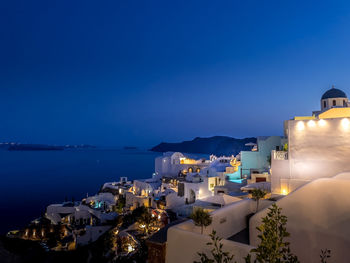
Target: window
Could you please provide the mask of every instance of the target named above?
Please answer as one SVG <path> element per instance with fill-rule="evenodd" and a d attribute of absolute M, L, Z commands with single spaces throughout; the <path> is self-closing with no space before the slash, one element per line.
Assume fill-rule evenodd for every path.
<path fill-rule="evenodd" d="M 343 104 L 343 106 L 346 107 L 347 105 L 346 101 L 344 99 Z"/>
<path fill-rule="evenodd" d="M 326 108 L 326 102 L 325 100 L 323 104 L 324 108 Z"/>
<path fill-rule="evenodd" d="M 256 177 L 256 183 L 261 182 L 266 182 L 266 178 L 264 177 Z"/>
<path fill-rule="evenodd" d="M 336 100 L 333 100 L 333 106 L 336 106 Z"/>

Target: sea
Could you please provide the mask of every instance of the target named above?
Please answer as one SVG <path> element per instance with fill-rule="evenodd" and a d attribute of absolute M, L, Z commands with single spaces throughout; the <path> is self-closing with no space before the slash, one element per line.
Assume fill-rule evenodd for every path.
<path fill-rule="evenodd" d="M 0 234 L 5 234 L 10 230 L 19 229 L 25 226 L 32 220 L 43 214 L 47 205 L 54 203 L 60 203 L 66 200 L 80 200 L 88 195 L 92 195 L 96 194 L 105 182 L 118 181 L 121 176 L 125 176 L 131 180 L 135 179 L 150 178 L 154 170 L 155 158 L 163 154 L 142 150 L 100 149 L 71 149 L 60 151 L 14 151 L 0 150 Z"/>

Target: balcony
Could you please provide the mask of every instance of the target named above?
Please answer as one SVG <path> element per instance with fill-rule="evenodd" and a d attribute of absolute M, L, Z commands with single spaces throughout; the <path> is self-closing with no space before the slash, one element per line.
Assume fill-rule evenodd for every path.
<path fill-rule="evenodd" d="M 288 160 L 288 152 L 286 151 L 273 151 L 273 156 L 274 160 Z"/>

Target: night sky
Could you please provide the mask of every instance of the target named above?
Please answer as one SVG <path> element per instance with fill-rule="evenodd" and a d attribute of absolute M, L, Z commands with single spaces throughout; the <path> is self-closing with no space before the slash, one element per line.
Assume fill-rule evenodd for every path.
<path fill-rule="evenodd" d="M 135 145 L 145 147 L 152 146 L 162 141 L 182 141 L 198 136 L 226 135 L 236 137 L 267 135 L 282 135 L 283 120 L 291 118 L 296 115 L 307 115 L 319 108 L 320 96 L 333 84 L 350 95 L 350 6 L 348 2 L 302 1 L 144 1 L 70 1 L 25 1 L 1 1 L 0 9 L 0 141 L 16 141 L 26 143 L 73 144 L 84 143 L 105 146 Z"/>

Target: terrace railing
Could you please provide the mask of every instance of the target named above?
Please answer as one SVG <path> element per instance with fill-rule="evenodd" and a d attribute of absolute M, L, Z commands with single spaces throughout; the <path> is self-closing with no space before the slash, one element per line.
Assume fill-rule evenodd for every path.
<path fill-rule="evenodd" d="M 273 155 L 275 160 L 288 160 L 288 152 L 286 151 L 273 151 Z"/>

